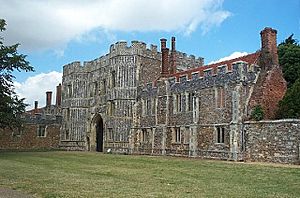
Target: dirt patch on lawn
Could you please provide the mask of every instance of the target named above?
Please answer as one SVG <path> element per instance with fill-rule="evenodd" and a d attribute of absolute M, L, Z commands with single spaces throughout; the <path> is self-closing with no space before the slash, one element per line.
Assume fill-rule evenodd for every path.
<path fill-rule="evenodd" d="M 8 188 L 0 187 L 0 197 L 3 198 L 33 198 L 33 196 L 27 194 L 20 191 L 14 190 Z"/>

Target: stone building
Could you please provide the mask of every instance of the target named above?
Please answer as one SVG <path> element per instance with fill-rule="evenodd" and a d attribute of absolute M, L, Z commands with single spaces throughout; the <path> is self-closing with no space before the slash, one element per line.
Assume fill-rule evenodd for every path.
<path fill-rule="evenodd" d="M 161 59 L 166 57 L 162 57 L 161 53 L 157 51 L 157 46 L 151 45 L 149 50 L 144 42 L 133 41 L 129 47 L 126 42 L 121 42 L 111 45 L 109 53 L 93 61 L 85 62 L 81 66 L 80 62 L 74 62 L 64 66 L 63 70 L 62 93 L 62 109 L 63 121 L 61 137 L 61 147 L 71 150 L 80 150 L 103 151 L 108 149 L 112 149 L 116 152 L 129 152 L 129 143 L 130 135 L 133 124 L 135 108 L 137 102 L 139 86 L 153 80 L 160 78 L 161 74 Z M 185 70 L 191 67 L 199 66 L 203 66 L 203 58 L 196 58 L 177 51 L 175 51 L 175 39 L 173 38 L 173 47 L 170 53 L 171 57 L 176 57 L 177 62 L 181 64 L 178 70 Z M 161 41 L 166 45 L 166 40 Z M 164 49 L 168 55 L 168 49 Z M 170 58 L 170 62 L 172 65 L 172 58 Z"/>
<path fill-rule="evenodd" d="M 46 92 L 46 106 L 42 108 L 38 108 L 38 101 L 35 100 L 34 109 L 28 111 L 19 118 L 23 120 L 23 126 L 19 128 L 15 128 L 11 129 L 8 128 L 4 129 L 0 129 L 0 150 L 34 150 L 47 149 L 45 150 L 54 149 L 59 149 L 60 136 L 60 132 L 62 121 L 61 113 L 60 109 L 61 99 L 61 85 L 57 85 L 57 90 L 56 105 L 51 104 L 52 96 L 52 92 Z"/>
<path fill-rule="evenodd" d="M 110 46 L 109 53 L 94 60 L 82 63 L 74 62 L 64 66 L 62 84 L 57 86 L 56 105 L 51 104 L 52 92 L 46 92 L 46 106 L 39 109 L 36 101 L 34 109 L 27 112 L 23 117 L 25 124 L 24 130 L 10 130 L 0 131 L 0 149 L 16 149 L 57 148 L 69 150 L 95 151 L 134 154 L 186 156 L 213 159 L 255 161 L 287 163 L 300 163 L 300 120 L 291 119 L 287 120 L 274 120 L 277 105 L 284 95 L 286 90 L 286 85 L 278 60 L 276 38 L 277 31 L 266 27 L 261 33 L 261 49 L 254 53 L 233 59 L 204 66 L 204 59 L 176 51 L 175 38 L 171 38 L 171 49 L 167 48 L 167 39 L 161 39 L 161 51 L 157 51 L 157 46 L 151 45 L 149 49 L 144 42 L 132 41 L 129 47 L 127 42 L 118 42 Z M 259 122 L 251 120 L 251 113 L 258 105 L 264 110 L 265 120 Z"/>
<path fill-rule="evenodd" d="M 262 121 L 258 122 L 250 121 L 250 116 L 254 107 L 261 106 L 265 114 L 265 119 L 269 120 L 274 118 L 278 103 L 285 94 L 286 86 L 278 60 L 276 38 L 277 31 L 266 27 L 261 33 L 262 48 L 254 53 L 238 58 L 209 65 L 203 65 L 203 58 L 196 58 L 176 50 L 174 36 L 171 41 L 171 49 L 167 48 L 166 39 L 161 39 L 161 52 L 157 52 L 157 46 L 153 45 L 148 50 L 145 43 L 134 41 L 128 47 L 126 42 L 118 42 L 110 47 L 109 53 L 95 60 L 83 63 L 75 62 L 65 65 L 63 69 L 62 102 L 62 110 L 63 120 L 60 147 L 70 150 L 84 150 L 136 154 L 189 156 L 194 157 L 233 160 L 249 160 L 294 163 L 299 162 L 300 134 L 299 120 Z"/>

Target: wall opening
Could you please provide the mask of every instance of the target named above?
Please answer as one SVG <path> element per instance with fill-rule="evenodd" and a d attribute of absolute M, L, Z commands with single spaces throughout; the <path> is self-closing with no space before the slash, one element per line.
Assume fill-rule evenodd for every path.
<path fill-rule="evenodd" d="M 103 152 L 103 142 L 104 132 L 103 121 L 102 117 L 98 114 L 96 114 L 93 119 L 92 124 L 92 134 L 94 141 L 93 143 L 89 137 L 89 141 L 88 144 L 91 144 L 87 147 L 90 149 L 99 152 Z"/>

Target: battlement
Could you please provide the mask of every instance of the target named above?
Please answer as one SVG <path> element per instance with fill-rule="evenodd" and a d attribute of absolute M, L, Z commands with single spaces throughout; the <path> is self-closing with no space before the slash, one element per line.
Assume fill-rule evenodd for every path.
<path fill-rule="evenodd" d="M 188 68 L 189 69 L 198 67 L 203 66 L 204 62 L 204 58 L 202 57 L 196 57 L 193 55 L 188 55 L 185 53 L 178 51 L 176 51 L 176 59 L 177 63 L 176 63 L 179 70 L 184 70 L 184 68 L 186 68 Z M 185 66 L 182 69 L 181 66 Z"/>
<path fill-rule="evenodd" d="M 83 67 L 82 63 L 79 61 L 76 61 L 72 62 L 63 66 L 63 76 L 68 75 L 68 74 L 81 71 Z"/>
<path fill-rule="evenodd" d="M 233 74 L 237 79 L 244 80 L 248 78 L 242 79 L 241 76 L 245 77 L 246 75 L 251 80 L 253 80 L 253 75 L 258 72 L 259 66 L 256 65 L 260 55 L 260 51 L 255 53 L 251 54 L 233 59 L 216 63 L 195 68 L 180 72 L 167 76 L 167 79 L 170 85 L 177 83 L 183 83 L 187 81 L 200 80 L 205 81 L 213 77 L 217 79 L 222 78 L 227 74 Z M 164 83 L 164 79 L 160 79 L 150 82 L 140 86 L 141 90 L 146 89 L 148 90 L 155 89 L 163 83 Z"/>
<path fill-rule="evenodd" d="M 115 43 L 110 46 L 110 54 L 117 54 L 126 55 L 122 53 L 128 53 L 128 52 L 132 54 L 137 53 L 139 53 L 139 51 L 143 51 L 145 54 L 145 50 L 146 51 L 153 53 L 157 53 L 157 46 L 152 44 L 151 44 L 149 48 L 148 49 L 147 44 L 141 41 L 135 41 L 131 41 L 131 42 L 130 46 L 126 41 L 120 41 Z"/>
<path fill-rule="evenodd" d="M 234 65 L 237 65 L 237 63 L 245 63 L 249 65 L 256 65 L 259 57 L 260 56 L 260 52 L 256 52 L 256 53 L 251 54 L 240 57 L 233 59 L 216 63 L 208 65 L 206 65 L 195 68 L 173 74 L 168 76 L 171 77 L 178 79 L 182 76 L 188 76 L 188 80 L 192 78 L 192 76 L 197 76 L 194 74 L 199 74 L 199 77 L 202 78 L 206 76 L 208 76 L 222 74 L 225 72 L 232 72 L 232 70 L 237 68 L 233 68 Z"/>

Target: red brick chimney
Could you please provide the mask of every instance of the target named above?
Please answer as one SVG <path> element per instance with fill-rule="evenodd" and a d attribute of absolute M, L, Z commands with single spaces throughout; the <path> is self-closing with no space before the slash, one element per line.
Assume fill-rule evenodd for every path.
<path fill-rule="evenodd" d="M 265 67 L 266 69 L 270 69 L 271 67 L 275 65 L 279 65 L 277 49 L 277 32 L 276 30 L 269 27 L 266 27 L 265 29 L 260 32 L 261 36 L 261 46 L 262 44 L 261 51 L 261 65 Z"/>
<path fill-rule="evenodd" d="M 52 96 L 52 92 L 51 91 L 47 91 L 46 94 L 46 104 L 47 108 L 49 106 L 51 106 Z"/>
<path fill-rule="evenodd" d="M 61 82 L 56 88 L 56 106 L 61 106 L 61 95 L 62 91 Z"/>
<path fill-rule="evenodd" d="M 175 41 L 175 37 L 172 37 L 171 40 L 171 50 L 170 65 L 170 72 L 171 74 L 176 73 L 177 68 L 176 67 L 176 56 Z"/>
<path fill-rule="evenodd" d="M 160 38 L 161 44 L 162 59 L 162 63 L 161 74 L 164 78 L 165 77 L 169 74 L 169 50 L 170 49 L 166 48 L 166 42 L 167 40 L 163 38 L 161 40 Z"/>

